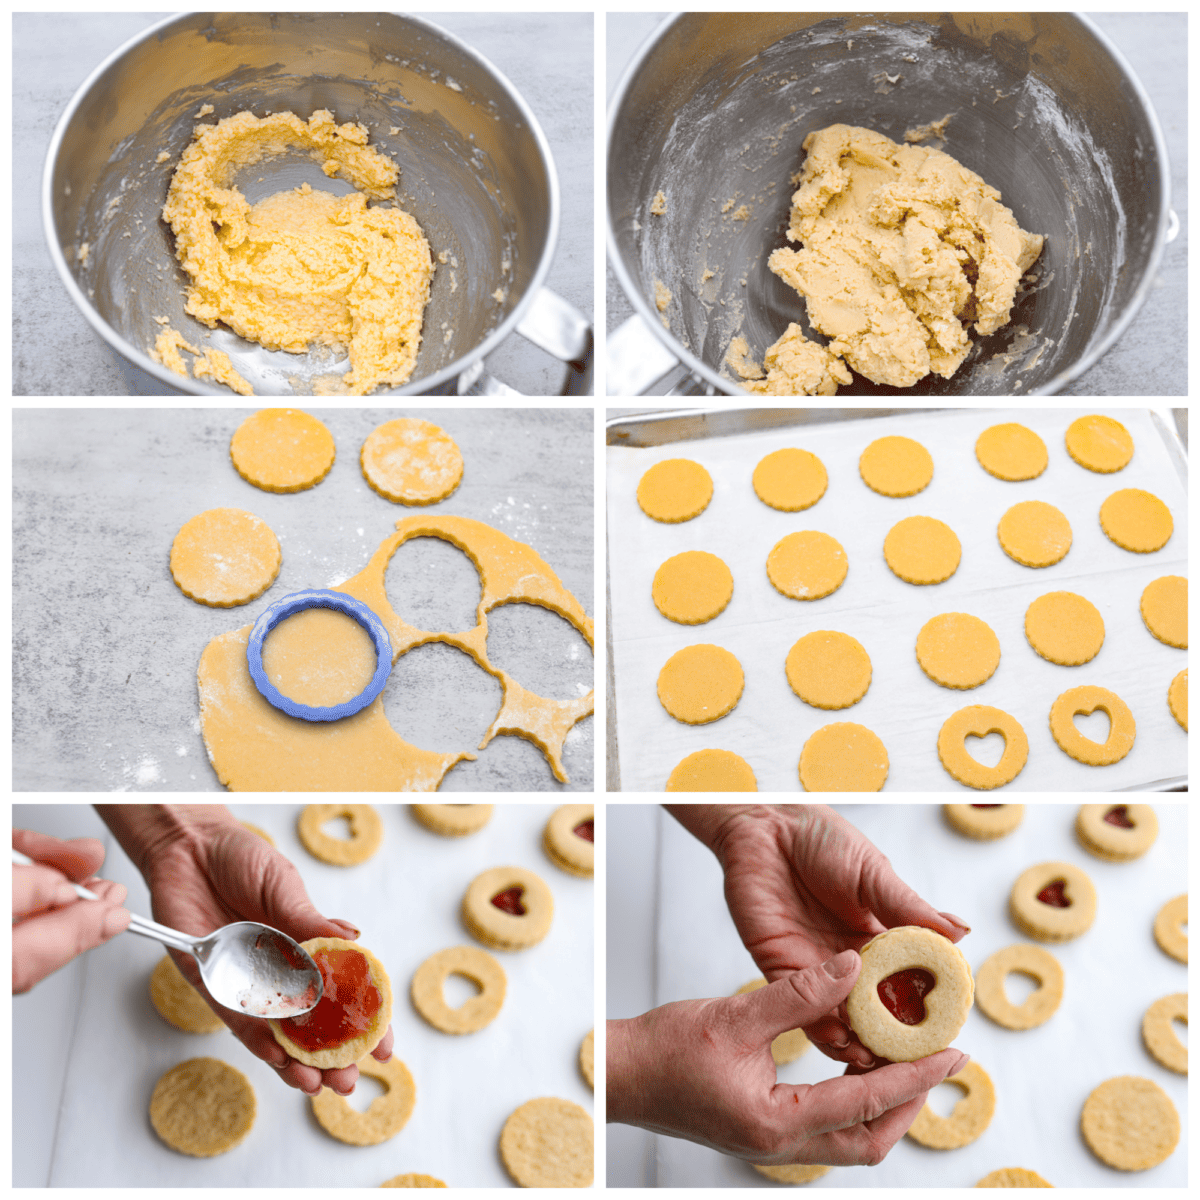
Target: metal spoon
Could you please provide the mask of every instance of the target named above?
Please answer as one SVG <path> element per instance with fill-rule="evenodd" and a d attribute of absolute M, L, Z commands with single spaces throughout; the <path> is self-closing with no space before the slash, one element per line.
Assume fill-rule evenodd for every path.
<path fill-rule="evenodd" d="M 238 922 L 223 927 L 204 937 L 191 937 L 133 913 L 128 930 L 195 956 L 205 987 L 219 1004 L 254 1017 L 283 1019 L 311 1011 L 323 996 L 323 976 L 311 956 L 292 938 L 268 926 L 254 922 Z M 81 899 L 96 900 L 100 897 L 78 884 L 71 885 Z M 38 865 L 15 848 L 12 852 L 13 862 L 22 865 Z"/>

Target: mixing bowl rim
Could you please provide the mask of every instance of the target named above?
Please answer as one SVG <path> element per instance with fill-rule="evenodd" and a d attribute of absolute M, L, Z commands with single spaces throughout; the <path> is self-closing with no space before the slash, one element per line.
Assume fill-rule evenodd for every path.
<path fill-rule="evenodd" d="M 53 181 L 65 133 L 97 80 L 136 47 L 174 26 L 204 15 L 190 12 L 173 14 L 155 22 L 120 45 L 88 74 L 71 98 L 56 125 L 47 149 L 42 179 L 42 222 L 49 253 L 67 292 L 90 325 L 110 347 L 143 372 L 185 394 L 231 396 L 229 388 L 207 384 L 176 373 L 150 359 L 146 352 L 133 346 L 104 319 L 75 280 L 60 246 L 53 208 Z M 398 18 L 427 29 L 479 64 L 505 90 L 530 130 L 544 167 L 548 197 L 547 230 L 539 260 L 523 296 L 501 323 L 482 341 L 441 370 L 393 389 L 374 391 L 373 396 L 425 394 L 453 380 L 490 354 L 516 329 L 546 281 L 557 246 L 561 221 L 561 201 L 557 170 L 549 142 L 530 106 L 504 73 L 487 58 L 456 35 L 423 17 L 397 13 L 374 13 L 378 17 Z M 237 14 L 251 17 L 268 15 L 255 10 Z M 354 11 L 353 16 L 369 15 Z"/>

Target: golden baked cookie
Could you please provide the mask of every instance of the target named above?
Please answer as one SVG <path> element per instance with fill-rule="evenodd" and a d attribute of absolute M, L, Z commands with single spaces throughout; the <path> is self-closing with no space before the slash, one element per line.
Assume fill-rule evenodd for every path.
<path fill-rule="evenodd" d="M 828 481 L 826 469 L 819 458 L 808 451 L 796 448 L 785 448 L 769 454 L 760 461 L 753 472 L 752 481 L 755 492 L 764 503 L 777 510 L 788 512 L 802 511 L 814 505 L 825 493 Z"/>
<path fill-rule="evenodd" d="M 712 498 L 713 484 L 708 471 L 698 463 L 685 459 L 668 459 L 655 464 L 642 476 L 637 489 L 638 504 L 646 515 L 661 523 L 680 523 L 694 518 L 703 512 Z"/>
<path fill-rule="evenodd" d="M 1188 960 L 1188 936 L 1182 929 L 1188 922 L 1187 893 L 1169 900 L 1156 915 L 1153 930 L 1155 940 L 1161 949 L 1170 956 L 1187 965 Z"/>
<path fill-rule="evenodd" d="M 912 439 L 901 436 L 888 436 L 876 440 L 869 444 L 860 457 L 859 466 L 861 478 L 871 490 L 885 496 L 898 498 L 912 496 L 923 490 L 932 480 L 934 467 L 932 457 L 924 446 Z"/>
<path fill-rule="evenodd" d="M 978 1188 L 1010 1187 L 1015 1188 L 1047 1188 L 1054 1187 L 1035 1172 L 1021 1167 L 996 1168 L 974 1186 Z"/>
<path fill-rule="evenodd" d="M 943 811 L 950 825 L 958 832 L 976 840 L 994 840 L 1011 833 L 1022 821 L 1025 806 L 1017 804 L 945 804 Z"/>
<path fill-rule="evenodd" d="M 775 1182 L 794 1185 L 812 1182 L 825 1176 L 832 1168 L 826 1165 L 814 1164 L 788 1164 L 776 1166 L 764 1166 L 750 1163 L 756 1171 Z"/>
<path fill-rule="evenodd" d="M 1123 489 L 1112 494 L 1102 504 L 1100 510 L 1100 522 L 1103 530 L 1110 540 L 1122 548 L 1135 553 L 1152 553 L 1166 545 L 1173 533 L 1173 520 L 1169 509 L 1157 496 L 1140 489 Z"/>
<path fill-rule="evenodd" d="M 691 725 L 706 724 L 727 715 L 737 704 L 744 688 L 744 672 L 737 658 L 727 650 L 713 644 L 700 644 L 686 647 L 670 657 L 660 671 L 657 683 L 658 698 L 668 713 L 678 721 Z"/>
<path fill-rule="evenodd" d="M 1064 974 L 1061 966 L 1050 952 L 1041 947 L 1027 944 L 1016 944 L 992 954 L 976 972 L 975 1005 L 991 1020 L 1007 1029 L 1024 1030 L 1042 1025 L 1057 1011 L 1064 994 Z M 1019 1005 L 1012 1004 L 1003 988 L 1005 979 L 1012 971 L 1031 977 L 1039 986 Z"/>
<path fill-rule="evenodd" d="M 798 1059 L 812 1046 L 803 1029 L 797 1028 L 780 1033 L 771 1043 L 771 1052 L 773 1060 L 777 1066 L 786 1065 Z M 747 994 L 766 986 L 768 981 L 764 978 L 757 978 L 738 988 L 736 995 Z"/>
<path fill-rule="evenodd" d="M 870 1052 L 895 1062 L 911 1062 L 949 1047 L 965 1022 L 972 1003 L 974 988 L 970 968 L 960 950 L 948 939 L 922 926 L 900 926 L 885 931 L 868 941 L 861 949 L 861 973 L 845 1003 L 850 1026 Z"/>
<path fill-rule="evenodd" d="M 594 1177 L 594 1135 L 592 1118 L 580 1106 L 565 1100 L 546 1097 L 527 1101 L 508 1117 L 501 1132 L 499 1145 L 501 1158 L 510 1176 L 520 1187 L 590 1187 Z"/>
<path fill-rule="evenodd" d="M 225 1028 L 224 1022 L 217 1016 L 200 994 L 185 978 L 169 955 L 164 955 L 151 973 L 149 986 L 152 1003 L 163 1018 L 176 1027 L 186 1032 L 200 1034 L 212 1033 Z"/>
<path fill-rule="evenodd" d="M 880 791 L 888 776 L 889 762 L 885 744 L 869 729 L 857 723 L 840 722 L 827 725 L 814 732 L 804 744 L 799 764 L 799 777 L 805 791 Z"/>
<path fill-rule="evenodd" d="M 779 593 L 793 599 L 813 600 L 822 598 L 837 590 L 844 581 L 848 570 L 847 556 L 842 546 L 835 539 L 824 533 L 816 531 L 801 531 L 787 535 L 775 545 L 768 556 L 766 567 L 769 580 Z"/>
<path fill-rule="evenodd" d="M 1010 507 L 1000 519 L 997 532 L 1001 547 L 1008 556 L 1020 564 L 1034 568 L 1043 568 L 1059 562 L 1068 552 L 1072 543 L 1072 532 L 1066 517 L 1056 507 L 1041 501 L 1026 501 Z"/>
<path fill-rule="evenodd" d="M 1045 862 L 1029 868 L 1018 877 L 1010 893 L 1009 913 L 1017 927 L 1027 935 L 1043 942 L 1064 942 L 1080 936 L 1090 928 L 1095 918 L 1097 900 L 1094 885 L 1080 868 L 1065 862 Z"/>
<path fill-rule="evenodd" d="M 979 463 L 989 474 L 1006 481 L 1021 481 L 1036 478 L 1044 472 L 1048 464 L 1048 453 L 1044 442 L 1037 433 L 1018 423 L 1005 423 L 992 426 L 982 432 L 976 442 L 975 451 Z"/>
<path fill-rule="evenodd" d="M 999 641 L 994 632 L 985 622 L 971 614 L 952 612 L 938 615 L 928 620 L 918 633 L 916 644 L 917 661 L 926 675 L 940 686 L 958 690 L 967 690 L 980 686 L 993 675 L 999 664 L 1001 653 Z"/>
<path fill-rule="evenodd" d="M 543 846 L 548 856 L 555 865 L 570 874 L 580 877 L 592 877 L 594 873 L 594 805 L 577 804 L 560 806 L 547 822 L 543 836 Z"/>
<path fill-rule="evenodd" d="M 270 846 L 274 847 L 276 843 L 273 838 L 269 833 L 258 826 L 248 822 L 243 821 L 239 823 L 246 829 L 267 842 Z"/>
<path fill-rule="evenodd" d="M 1185 667 L 1172 681 L 1168 690 L 1168 706 L 1177 723 L 1186 731 L 1188 730 L 1188 671 Z"/>
<path fill-rule="evenodd" d="M 955 1149 L 975 1142 L 989 1126 L 995 1111 L 995 1090 L 991 1079 L 979 1064 L 972 1059 L 955 1075 L 944 1080 L 961 1088 L 964 1094 L 956 1103 L 949 1117 L 942 1117 L 933 1112 L 927 1101 L 906 1133 L 917 1143 L 933 1149 Z"/>
<path fill-rule="evenodd" d="M 364 804 L 314 804 L 305 806 L 299 817 L 297 829 L 300 840 L 314 857 L 327 864 L 342 866 L 356 865 L 367 860 L 379 849 L 383 835 L 382 821 L 373 806 Z M 337 818 L 344 818 L 349 822 L 350 840 L 328 836 L 322 828 L 326 823 Z"/>
<path fill-rule="evenodd" d="M 850 635 L 836 631 L 820 630 L 805 635 L 792 646 L 785 661 L 785 670 L 790 687 L 800 699 L 816 708 L 834 710 L 847 708 L 861 700 L 869 688 L 872 676 L 871 660 L 862 645 Z"/>
<path fill-rule="evenodd" d="M 506 975 L 500 963 L 493 957 L 477 947 L 457 946 L 440 951 L 424 961 L 414 974 L 411 986 L 411 996 L 414 1007 L 429 1024 L 445 1033 L 462 1034 L 475 1032 L 487 1026 L 500 1013 L 506 994 Z M 456 1009 L 449 1008 L 444 996 L 444 983 L 449 974 L 458 974 L 476 983 L 481 990 Z"/>
<path fill-rule="evenodd" d="M 378 426 L 365 440 L 360 453 L 360 464 L 365 479 L 373 490 L 390 501 L 410 506 L 422 506 L 436 503 L 449 497 L 458 488 L 463 472 L 463 457 L 454 440 L 439 427 L 427 421 L 414 418 L 398 418 Z"/>
<path fill-rule="evenodd" d="M 1084 597 L 1065 591 L 1055 591 L 1037 598 L 1028 607 L 1025 618 L 1025 633 L 1030 645 L 1039 656 L 1051 662 L 1066 666 L 1082 665 L 1096 656 L 1103 645 L 1105 634 L 1104 622 L 1098 610 Z"/>
<path fill-rule="evenodd" d="M 485 804 L 448 804 L 432 805 L 417 804 L 410 806 L 413 816 L 426 828 L 442 836 L 453 837 L 466 836 L 481 829 L 491 817 L 494 805 Z"/>
<path fill-rule="evenodd" d="M 1078 418 L 1068 427 L 1065 437 L 1066 448 L 1072 459 L 1089 470 L 1099 473 L 1113 473 L 1124 468 L 1132 458 L 1134 445 L 1132 437 L 1121 423 L 1110 417 L 1099 415 L 1090 415 Z"/>
<path fill-rule="evenodd" d="M 313 1114 L 322 1127 L 333 1137 L 349 1145 L 362 1146 L 376 1145 L 388 1140 L 401 1130 L 410 1118 L 415 1104 L 415 1083 L 407 1067 L 394 1055 L 385 1063 L 380 1063 L 367 1053 L 356 1062 L 360 1073 L 379 1082 L 385 1090 L 383 1094 L 376 1097 L 365 1111 L 357 1111 L 340 1095 L 328 1088 L 323 1088 L 311 1101 Z"/>
<path fill-rule="evenodd" d="M 942 521 L 926 516 L 911 516 L 897 523 L 884 538 L 884 556 L 890 569 L 903 581 L 916 585 L 930 585 L 940 583 L 951 577 L 957 569 L 961 558 L 961 544 L 951 528 Z"/>
<path fill-rule="evenodd" d="M 686 551 L 667 560 L 656 571 L 652 585 L 652 600 L 664 617 L 679 624 L 694 625 L 705 623 L 715 618 L 728 606 L 733 594 L 733 576 L 727 565 L 717 556 L 704 551 Z"/>
<path fill-rule="evenodd" d="M 589 1086 L 594 1088 L 594 1030 L 590 1030 L 580 1045 L 579 1060 L 580 1069 Z"/>
<path fill-rule="evenodd" d="M 430 1175 L 415 1173 L 396 1175 L 379 1186 L 383 1188 L 446 1188 L 447 1186 L 444 1182 Z"/>
<path fill-rule="evenodd" d="M 1007 785 L 1021 772 L 1028 758 L 1028 740 L 1020 723 L 1010 715 L 993 706 L 973 705 L 959 710 L 944 722 L 939 732 L 937 744 L 939 758 L 945 770 L 957 781 L 978 790 L 989 790 Z M 982 738 L 991 733 L 1001 733 L 1005 742 L 1005 749 L 998 763 L 990 768 L 971 756 L 966 748 L 965 739 L 970 736 Z"/>
<path fill-rule="evenodd" d="M 321 421 L 299 410 L 278 408 L 259 411 L 246 419 L 233 434 L 230 446 L 231 460 L 239 475 L 254 486 L 269 492 L 290 493 L 312 488 L 326 477 L 334 464 L 336 452 L 333 436 Z"/>
<path fill-rule="evenodd" d="M 215 1058 L 201 1057 L 185 1061 L 167 1071 L 157 1082 L 150 1099 L 149 1116 L 155 1132 L 171 1148 L 194 1157 L 210 1157 L 226 1152 L 242 1142 L 253 1126 L 256 1114 L 255 1093 L 248 1079 L 237 1069 Z"/>
<path fill-rule="evenodd" d="M 1136 725 L 1129 707 L 1111 691 L 1097 686 L 1084 686 L 1067 690 L 1055 700 L 1050 711 L 1050 728 L 1056 742 L 1062 750 L 1077 761 L 1094 766 L 1112 765 L 1125 757 L 1132 749 L 1136 735 Z M 1072 720 L 1076 714 L 1089 715 L 1098 709 L 1109 715 L 1110 731 L 1105 743 L 1099 744 L 1081 734 Z"/>
<path fill-rule="evenodd" d="M 496 867 L 483 872 L 472 881 L 464 895 L 461 915 L 467 930 L 478 940 L 490 947 L 505 950 L 519 950 L 538 944 L 548 933 L 553 919 L 553 899 L 550 890 L 541 878 L 531 871 L 520 867 Z"/>
<path fill-rule="evenodd" d="M 1120 1076 L 1106 1081 L 1093 1090 L 1084 1103 L 1081 1116 L 1081 1131 L 1089 1147 L 1100 1160 L 1116 1169 L 1128 1171 L 1144 1170 L 1162 1163 L 1175 1150 L 1180 1134 L 1180 1121 L 1175 1107 L 1165 1092 L 1153 1081 L 1133 1076 Z"/>
<path fill-rule="evenodd" d="M 1154 1002 L 1145 1013 L 1142 1026 L 1143 1041 L 1150 1054 L 1164 1067 L 1179 1074 L 1188 1075 L 1188 1051 L 1175 1032 L 1173 1023 L 1177 1019 L 1188 1025 L 1188 1002 L 1186 992 L 1166 996 Z"/>
<path fill-rule="evenodd" d="M 250 513 L 232 508 L 219 508 L 206 511 L 192 518 L 181 527 L 173 542 L 170 554 L 170 568 L 173 579 L 184 595 L 206 606 L 231 607 L 243 605 L 263 594 L 276 579 L 281 563 L 281 549 L 277 538 L 262 520 Z"/>
<path fill-rule="evenodd" d="M 758 791 L 756 779 L 750 765 L 740 756 L 730 751 L 715 749 L 705 749 L 686 756 L 672 771 L 664 789 L 671 792 L 707 792 Z"/>
<path fill-rule="evenodd" d="M 1083 848 L 1098 858 L 1111 862 L 1122 862 L 1134 860 L 1148 851 L 1156 839 L 1159 825 L 1153 809 L 1150 805 L 1101 805 L 1082 805 L 1077 815 L 1075 826 L 1076 834 Z"/>
<path fill-rule="evenodd" d="M 1143 591 L 1140 603 L 1140 611 L 1145 625 L 1155 638 L 1168 645 L 1184 649 L 1188 649 L 1188 582 L 1186 577 L 1172 575 L 1161 577 L 1151 582 Z"/>

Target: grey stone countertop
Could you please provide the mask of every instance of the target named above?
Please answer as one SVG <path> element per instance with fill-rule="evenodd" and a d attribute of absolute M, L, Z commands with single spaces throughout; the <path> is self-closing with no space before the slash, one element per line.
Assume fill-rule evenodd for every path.
<path fill-rule="evenodd" d="M 79 85 L 108 55 L 168 13 L 48 13 L 20 12 L 13 15 L 13 179 L 25 181 L 13 191 L 13 331 L 12 388 L 15 395 L 84 396 L 132 395 L 113 354 L 78 311 L 63 286 L 46 249 L 40 208 L 41 176 L 49 143 L 57 122 Z M 558 246 L 546 285 L 590 318 L 595 305 L 593 78 L 593 17 L 591 13 L 488 13 L 419 13 L 484 55 L 519 91 L 537 117 L 550 144 L 559 177 L 562 216 Z M 545 352 L 514 334 L 486 360 L 489 372 L 525 395 L 554 396 L 562 386 L 566 368 Z"/>
<path fill-rule="evenodd" d="M 261 491 L 238 476 L 229 459 L 230 437 L 251 409 L 19 409 L 13 415 L 13 787 L 15 791 L 222 791 L 200 736 L 196 670 L 201 651 L 215 635 L 252 623 L 269 604 L 301 588 L 334 586 L 360 571 L 400 518 L 420 513 L 477 518 L 536 550 L 589 614 L 594 614 L 593 412 L 561 409 L 313 410 L 334 435 L 338 457 L 327 479 L 308 491 L 282 495 Z M 557 783 L 540 749 L 522 737 L 498 735 L 483 752 L 476 749 L 500 705 L 500 682 L 451 645 L 436 643 L 417 647 L 399 658 L 383 693 L 385 712 L 397 734 L 425 750 L 478 752 L 478 759 L 457 764 L 442 783 L 442 791 L 590 791 L 594 782 L 594 718 L 585 718 L 568 734 L 562 759 L 570 784 Z M 215 507 L 241 508 L 261 517 L 280 539 L 284 558 L 278 579 L 261 598 L 234 609 L 205 607 L 183 596 L 167 565 L 174 535 L 189 518 Z M 463 482 L 449 499 L 419 510 L 391 503 L 369 488 L 358 465 L 359 450 L 372 428 L 399 415 L 431 419 L 455 438 L 465 461 Z M 563 699 L 581 696 L 592 687 L 593 663 L 588 643 L 564 618 L 532 604 L 510 604 L 489 613 L 489 659 L 537 694 Z M 480 587 L 476 568 L 462 552 L 443 540 L 419 536 L 399 547 L 387 571 L 386 586 L 393 609 L 419 629 L 456 631 L 473 628 Z"/>

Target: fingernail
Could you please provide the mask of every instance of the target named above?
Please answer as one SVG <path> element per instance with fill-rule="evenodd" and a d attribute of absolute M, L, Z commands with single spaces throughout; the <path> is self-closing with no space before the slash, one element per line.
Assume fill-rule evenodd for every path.
<path fill-rule="evenodd" d="M 954 914 L 943 912 L 941 916 L 955 926 L 967 933 L 971 932 L 971 927 L 963 920 Z"/>
<path fill-rule="evenodd" d="M 361 935 L 361 931 L 354 925 L 350 922 L 340 919 L 334 919 L 332 922 L 351 932 L 352 937 L 348 940 L 355 940 Z"/>
<path fill-rule="evenodd" d="M 64 906 L 74 902 L 78 897 L 73 888 L 70 884 L 64 883 L 57 887 L 52 901 L 55 905 Z"/>
<path fill-rule="evenodd" d="M 845 950 L 823 964 L 828 976 L 833 979 L 843 979 L 850 975 L 855 969 L 858 958 L 857 954 L 852 950 Z"/>
<path fill-rule="evenodd" d="M 954 1075 L 958 1074 L 970 1060 L 970 1056 L 966 1053 L 962 1053 L 958 1062 L 949 1074 Z"/>
<path fill-rule="evenodd" d="M 118 907 L 111 909 L 105 914 L 102 925 L 102 933 L 105 938 L 111 938 L 128 927 L 131 916 L 125 909 Z"/>
<path fill-rule="evenodd" d="M 351 1096 L 354 1092 L 354 1088 L 353 1086 L 348 1090 L 344 1091 L 338 1090 L 338 1094 L 344 1098 Z"/>
<path fill-rule="evenodd" d="M 833 1040 L 827 1043 L 835 1049 L 845 1049 L 850 1045 L 850 1041 L 848 1037 L 843 1037 L 838 1040 Z"/>

